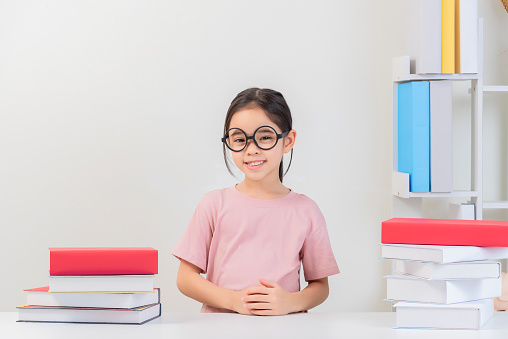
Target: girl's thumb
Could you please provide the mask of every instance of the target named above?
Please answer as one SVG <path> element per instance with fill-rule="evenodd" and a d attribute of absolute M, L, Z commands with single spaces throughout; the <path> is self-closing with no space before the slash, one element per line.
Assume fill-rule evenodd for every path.
<path fill-rule="evenodd" d="M 260 283 L 264 286 L 266 287 L 273 288 L 277 286 L 277 284 L 271 281 L 261 278 L 259 278 Z"/>

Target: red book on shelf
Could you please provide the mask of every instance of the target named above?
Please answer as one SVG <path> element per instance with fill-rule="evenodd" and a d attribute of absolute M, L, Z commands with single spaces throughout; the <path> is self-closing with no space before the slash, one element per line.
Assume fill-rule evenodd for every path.
<path fill-rule="evenodd" d="M 49 248 L 50 252 L 50 275 L 131 275 L 158 274 L 158 250 L 148 247 L 131 247 L 127 248 L 117 247 L 89 247 L 87 248 Z"/>
<path fill-rule="evenodd" d="M 393 218 L 386 221 L 382 222 L 381 243 L 405 244 L 432 245 L 469 246 L 494 247 L 508 247 L 508 221 L 474 220 L 434 219 L 402 218 Z"/>

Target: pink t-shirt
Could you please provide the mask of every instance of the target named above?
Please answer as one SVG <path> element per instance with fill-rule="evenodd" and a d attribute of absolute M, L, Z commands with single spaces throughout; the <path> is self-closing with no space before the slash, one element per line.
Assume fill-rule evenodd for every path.
<path fill-rule="evenodd" d="M 206 274 L 206 279 L 221 287 L 233 290 L 240 290 L 253 286 L 260 286 L 259 277 L 275 282 L 290 293 L 300 291 L 300 268 L 303 264 L 305 281 L 315 280 L 339 273 L 338 267 L 332 251 L 324 217 L 315 202 L 306 196 L 292 191 L 284 197 L 270 200 L 254 199 L 243 194 L 233 187 L 208 192 L 200 201 L 192 217 L 184 234 L 172 251 L 173 255 L 198 267 Z M 202 312 L 227 312 L 229 311 L 203 305 Z"/>

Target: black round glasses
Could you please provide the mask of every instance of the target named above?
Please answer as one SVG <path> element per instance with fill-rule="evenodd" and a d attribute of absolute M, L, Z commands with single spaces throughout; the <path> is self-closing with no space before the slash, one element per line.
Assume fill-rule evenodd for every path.
<path fill-rule="evenodd" d="M 253 141 L 257 147 L 263 150 L 269 150 L 275 147 L 278 141 L 278 140 L 282 138 L 288 134 L 288 131 L 281 134 L 278 134 L 273 127 L 269 126 L 262 126 L 257 128 L 252 136 L 248 136 L 242 129 L 236 128 L 232 128 L 227 131 L 225 135 L 221 140 L 231 151 L 235 152 L 239 152 L 245 149 L 249 140 L 253 140 Z"/>

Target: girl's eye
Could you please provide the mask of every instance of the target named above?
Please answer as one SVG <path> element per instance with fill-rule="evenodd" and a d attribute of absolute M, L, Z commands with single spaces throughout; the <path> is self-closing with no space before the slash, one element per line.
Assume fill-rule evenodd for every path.
<path fill-rule="evenodd" d="M 256 140 L 265 144 L 274 142 L 275 136 L 274 134 L 269 132 L 266 132 L 258 136 Z"/>
<path fill-rule="evenodd" d="M 246 141 L 242 138 L 237 138 L 232 141 L 235 143 L 243 143 Z"/>

